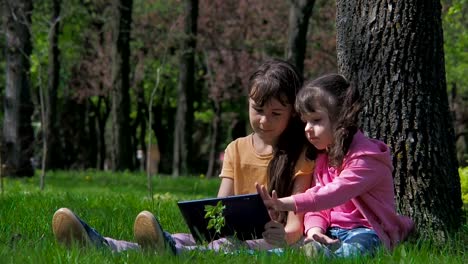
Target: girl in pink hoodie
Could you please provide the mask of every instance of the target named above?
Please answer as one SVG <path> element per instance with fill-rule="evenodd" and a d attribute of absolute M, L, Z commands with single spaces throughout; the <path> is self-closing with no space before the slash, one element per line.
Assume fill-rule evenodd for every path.
<path fill-rule="evenodd" d="M 297 95 L 295 106 L 302 119 L 306 123 L 305 134 L 311 144 L 321 151 L 316 160 L 313 185 L 304 193 L 278 199 L 274 190 L 270 195 L 263 186 L 256 186 L 269 210 L 282 211 L 306 212 L 304 220 L 307 253 L 315 254 L 318 250 L 329 256 L 346 257 L 373 253 L 381 244 L 390 249 L 406 238 L 413 227 L 413 221 L 407 217 L 398 215 L 395 208 L 391 155 L 388 146 L 380 141 L 367 138 L 358 128 L 358 116 L 360 108 L 360 98 L 358 90 L 351 86 L 343 76 L 336 74 L 329 74 L 307 83 Z"/>

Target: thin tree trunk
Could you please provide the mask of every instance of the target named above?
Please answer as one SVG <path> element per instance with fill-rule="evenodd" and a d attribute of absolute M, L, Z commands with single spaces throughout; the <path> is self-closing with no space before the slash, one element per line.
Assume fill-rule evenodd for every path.
<path fill-rule="evenodd" d="M 6 173 L 11 176 L 32 176 L 34 173 L 31 161 L 33 154 L 33 132 L 31 124 L 31 117 L 33 110 L 33 106 L 30 99 L 29 62 L 31 51 L 30 29 L 32 8 L 32 1 L 28 0 L 4 0 L 3 7 L 3 17 L 4 31 L 6 35 L 6 83 L 4 109 L 3 132 L 3 137 L 6 156 L 5 163 L 6 169 Z"/>
<path fill-rule="evenodd" d="M 337 0 L 337 52 L 340 72 L 350 79 L 352 84 L 357 86 L 363 95 L 364 103 L 362 122 L 364 130 L 371 136 L 385 141 L 393 151 L 395 189 L 400 212 L 411 216 L 422 234 L 445 240 L 445 231 L 457 229 L 461 224 L 462 208 L 460 184 L 455 153 L 454 132 L 448 105 L 446 89 L 440 1 L 434 0 L 378 1 L 348 0 Z"/>
<path fill-rule="evenodd" d="M 129 73 L 130 67 L 129 59 L 130 57 L 130 48 L 129 46 L 130 38 L 132 6 L 133 0 L 115 0 L 115 7 L 116 13 L 114 18 L 116 23 L 114 28 L 115 32 L 115 46 L 113 51 L 112 80 L 112 111 L 111 109 L 112 121 L 113 142 L 112 151 L 112 170 L 118 170 L 133 169 L 133 153 L 131 150 L 130 123 Z"/>
<path fill-rule="evenodd" d="M 98 160 L 98 165 L 100 169 L 104 169 L 104 165 L 106 158 L 106 149 L 105 132 L 105 128 L 110 112 L 109 102 L 108 98 L 107 98 L 103 96 L 99 96 L 97 115 L 98 129 L 99 127 L 98 134 L 98 149 L 99 153 Z"/>
<path fill-rule="evenodd" d="M 42 159 L 41 164 L 40 185 L 40 191 L 44 190 L 45 186 L 46 169 L 47 167 L 46 165 L 48 153 L 48 136 L 47 138 L 48 130 L 48 124 L 46 118 L 47 113 L 46 112 L 44 90 L 41 85 L 39 88 L 40 104 L 41 121 L 43 129 L 42 134 L 43 138 L 42 139 Z"/>
<path fill-rule="evenodd" d="M 193 107 L 192 103 L 194 91 L 194 80 L 195 54 L 197 27 L 198 9 L 198 0 L 185 0 L 185 27 L 184 29 L 185 35 L 182 46 L 178 90 L 178 100 L 176 116 L 173 161 L 173 177 L 177 177 L 181 173 L 188 174 L 188 161 L 187 157 L 191 157 L 193 122 Z"/>
<path fill-rule="evenodd" d="M 137 146 L 139 145 L 144 154 L 145 153 L 147 149 L 145 141 L 146 143 L 147 122 L 145 117 L 146 115 L 146 109 L 149 109 L 146 103 L 145 104 L 144 91 L 141 87 L 141 89 L 138 89 L 137 94 L 137 116 L 135 121 L 134 128 L 135 135 L 137 135 L 137 129 L 138 125 L 140 127 L 139 136 L 139 144 L 134 144 Z M 145 160 L 145 155 L 143 155 L 143 160 L 141 161 L 144 168 Z"/>
<path fill-rule="evenodd" d="M 214 174 L 217 163 L 216 161 L 218 160 L 216 156 L 218 148 L 221 123 L 221 115 L 222 111 L 220 102 L 221 100 L 222 91 L 216 90 L 214 94 L 211 95 L 212 99 L 215 115 L 212 121 L 210 141 L 209 157 L 208 168 L 206 174 L 206 178 L 211 178 Z M 214 80 L 213 73 L 210 66 L 208 59 L 208 54 L 205 52 L 204 56 L 205 60 L 205 64 L 207 69 L 208 81 L 208 85 L 213 88 L 214 85 Z"/>
<path fill-rule="evenodd" d="M 287 59 L 293 63 L 297 68 L 302 75 L 304 68 L 304 61 L 306 50 L 307 41 L 306 41 L 309 22 L 310 16 L 311 16 L 315 0 L 290 0 L 289 22 L 288 39 L 287 55 Z"/>
<path fill-rule="evenodd" d="M 219 136 L 220 132 L 221 124 L 221 115 L 222 111 L 220 102 L 215 99 L 214 103 L 215 115 L 212 121 L 212 129 L 210 143 L 209 160 L 208 169 L 206 175 L 207 178 L 210 178 L 214 176 L 215 170 L 217 164 L 218 158 L 216 154 L 218 153 Z"/>
<path fill-rule="evenodd" d="M 60 61 L 59 59 L 60 55 L 60 51 L 58 45 L 60 12 L 61 6 L 61 0 L 53 0 L 53 13 L 51 19 L 51 28 L 49 34 L 49 51 L 48 80 L 48 86 L 47 93 L 45 97 L 45 109 L 46 113 L 45 118 L 45 126 L 46 135 L 45 133 L 47 153 L 45 163 L 46 168 L 54 169 L 59 168 L 61 163 L 60 156 L 58 131 L 57 118 L 57 94 L 59 83 Z"/>

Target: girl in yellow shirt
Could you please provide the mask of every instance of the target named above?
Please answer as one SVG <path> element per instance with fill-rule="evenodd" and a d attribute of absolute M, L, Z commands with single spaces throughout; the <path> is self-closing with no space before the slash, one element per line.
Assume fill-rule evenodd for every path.
<path fill-rule="evenodd" d="M 266 185 L 271 190 L 275 190 L 280 197 L 304 192 L 311 185 L 315 150 L 307 142 L 304 133 L 304 125 L 294 110 L 295 97 L 302 85 L 302 78 L 293 65 L 283 60 L 273 59 L 265 62 L 252 74 L 249 80 L 249 118 L 253 133 L 247 136 L 237 139 L 229 144 L 225 151 L 218 197 L 251 193 L 256 193 L 255 183 Z M 250 249 L 266 250 L 296 244 L 303 235 L 303 214 L 286 213 L 272 215 L 272 221 L 266 224 L 263 239 L 249 240 L 244 243 L 226 238 L 215 240 L 207 246 L 197 245 L 191 234 L 169 234 L 163 230 L 154 215 L 147 211 L 140 212 L 135 221 L 134 228 L 136 243 L 124 241 L 102 236 L 80 219 L 68 208 L 60 208 L 53 217 L 53 231 L 58 241 L 68 245 L 73 240 L 85 241 L 98 246 L 106 246 L 115 251 L 144 247 L 149 247 L 159 251 L 169 249 L 175 254 L 194 249 L 207 249 L 227 251 L 238 249 L 239 244 Z"/>

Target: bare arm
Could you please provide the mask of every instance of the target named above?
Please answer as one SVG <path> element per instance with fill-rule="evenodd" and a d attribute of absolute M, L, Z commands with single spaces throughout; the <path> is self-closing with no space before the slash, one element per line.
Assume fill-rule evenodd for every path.
<path fill-rule="evenodd" d="M 292 244 L 299 240 L 302 236 L 304 231 L 304 225 L 303 221 L 304 215 L 302 212 L 297 214 L 293 212 L 288 212 L 288 219 L 285 228 L 286 236 L 286 240 L 288 244 Z M 293 194 L 301 193 L 306 191 L 311 185 L 312 180 L 312 176 L 301 176 L 295 178 L 292 193 Z"/>
<path fill-rule="evenodd" d="M 304 227 L 303 222 L 303 218 L 304 214 L 302 213 L 296 214 L 292 212 L 288 212 L 288 218 L 286 226 L 284 228 L 286 234 L 285 235 L 285 239 L 288 245 L 290 245 L 294 243 L 299 240 L 302 236 Z"/>
<path fill-rule="evenodd" d="M 224 197 L 234 195 L 234 183 L 233 179 L 224 177 L 223 179 L 222 177 L 221 183 L 219 188 L 217 197 Z"/>
<path fill-rule="evenodd" d="M 273 220 L 266 224 L 265 228 L 266 230 L 263 234 L 264 239 L 270 244 L 280 246 L 284 246 L 285 243 L 290 245 L 298 241 L 303 235 L 304 229 L 304 225 L 303 221 L 304 213 L 295 214 L 294 212 L 289 212 L 287 222 L 285 226 L 274 220 Z M 309 188 L 313 177 L 307 176 L 300 177 L 295 177 L 294 184 L 292 192 L 294 194 L 304 192 L 308 188 Z M 261 189 L 260 185 L 256 184 L 257 189 L 261 194 Z M 264 186 L 261 187 L 265 188 Z"/>

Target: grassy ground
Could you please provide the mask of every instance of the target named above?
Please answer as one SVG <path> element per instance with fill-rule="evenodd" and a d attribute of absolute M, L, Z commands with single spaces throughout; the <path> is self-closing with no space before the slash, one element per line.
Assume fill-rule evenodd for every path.
<path fill-rule="evenodd" d="M 169 177 L 154 177 L 154 199 L 150 199 L 146 189 L 146 176 L 142 174 L 95 172 L 87 172 L 51 172 L 47 175 L 45 191 L 39 191 L 39 180 L 37 176 L 29 179 L 4 179 L 3 186 L 4 191 L 0 196 L 0 263 L 179 263 L 307 263 L 311 262 L 301 252 L 288 249 L 284 256 L 267 255 L 265 252 L 252 255 L 241 253 L 234 255 L 217 254 L 212 252 L 193 252 L 177 257 L 166 254 L 161 255 L 151 252 L 130 251 L 119 253 L 112 253 L 108 250 L 75 247 L 69 250 L 57 244 L 52 234 L 51 221 L 53 213 L 60 207 L 67 207 L 73 210 L 83 219 L 105 236 L 133 241 L 133 222 L 136 215 L 143 210 L 149 210 L 157 215 L 163 227 L 170 232 L 188 232 L 175 202 L 184 199 L 212 197 L 216 195 L 219 182 L 215 179 L 208 180 L 195 177 L 183 177 L 176 180 Z M 468 263 L 468 225 L 463 228 L 462 232 L 454 236 L 446 246 L 436 248 L 427 242 L 416 244 L 404 243 L 391 253 L 381 252 L 373 258 L 335 260 L 315 259 L 314 263 L 365 263 L 369 262 L 380 263 Z"/>

